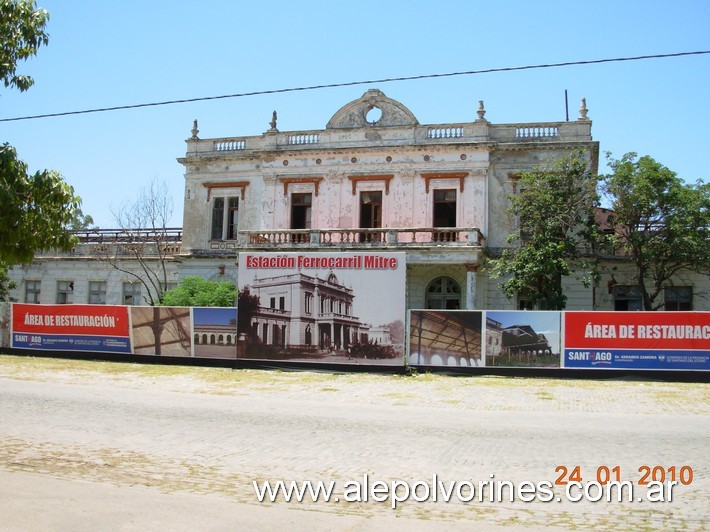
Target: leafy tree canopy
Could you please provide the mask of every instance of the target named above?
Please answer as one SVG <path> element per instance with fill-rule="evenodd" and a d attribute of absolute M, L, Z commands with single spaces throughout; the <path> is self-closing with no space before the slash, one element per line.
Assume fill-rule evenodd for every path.
<path fill-rule="evenodd" d="M 598 235 L 594 218 L 595 208 L 598 204 L 597 177 L 591 173 L 589 162 L 581 151 L 557 162 L 550 168 L 521 174 L 518 183 L 518 194 L 511 196 L 509 212 L 512 218 L 517 221 L 517 228 L 508 238 L 508 242 L 515 246 L 503 251 L 502 255 L 489 261 L 489 270 L 492 278 L 506 278 L 499 286 L 508 298 L 512 299 L 519 295 L 545 309 L 565 309 L 566 299 L 562 286 L 563 278 L 576 274 L 587 287 L 595 276 L 596 268 L 588 253 L 591 249 Z"/>
<path fill-rule="evenodd" d="M 234 307 L 237 294 L 236 288 L 232 282 L 228 281 L 209 281 L 197 276 L 186 276 L 180 282 L 179 286 L 174 289 L 165 292 L 161 304 L 163 306 L 186 306 L 209 307 Z"/>
<path fill-rule="evenodd" d="M 602 189 L 611 203 L 612 213 L 609 221 L 615 228 L 619 236 L 616 243 L 635 264 L 637 284 L 641 291 L 644 310 L 656 310 L 663 305 L 661 294 L 674 275 L 683 270 L 710 274 L 710 185 L 702 182 L 687 184 L 672 171 L 649 156 L 638 157 L 636 153 L 631 152 L 616 160 L 607 152 L 608 163 L 613 172 L 604 177 Z"/>
<path fill-rule="evenodd" d="M 23 92 L 31 87 L 34 82 L 30 76 L 17 74 L 17 63 L 36 55 L 40 46 L 48 44 L 49 37 L 45 30 L 49 15 L 44 9 L 37 9 L 35 0 L 0 0 L 0 75 L 5 87 L 16 88 Z"/>
<path fill-rule="evenodd" d="M 81 213 L 80 205 L 81 199 L 74 195 L 74 189 L 64 182 L 62 177 L 57 171 L 45 170 L 29 176 L 26 164 L 17 158 L 16 150 L 5 143 L 0 148 L 0 235 L 0 264 L 5 265 L 30 262 L 33 258 L 36 251 L 54 248 L 68 250 L 76 244 L 76 240 L 68 229 Z"/>

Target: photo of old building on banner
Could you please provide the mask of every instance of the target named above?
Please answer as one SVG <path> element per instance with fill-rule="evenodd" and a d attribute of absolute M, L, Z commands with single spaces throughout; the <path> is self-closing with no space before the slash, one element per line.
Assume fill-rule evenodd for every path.
<path fill-rule="evenodd" d="M 538 367 L 560 367 L 561 339 L 561 313 L 554 311 L 486 311 L 486 354 L 485 358 L 487 366 Z"/>
<path fill-rule="evenodd" d="M 404 355 L 405 285 L 405 255 L 401 253 L 273 254 L 243 254 L 239 258 L 239 296 L 240 338 L 246 343 L 242 357 L 258 359 L 322 361 L 336 363 L 402 364 Z"/>

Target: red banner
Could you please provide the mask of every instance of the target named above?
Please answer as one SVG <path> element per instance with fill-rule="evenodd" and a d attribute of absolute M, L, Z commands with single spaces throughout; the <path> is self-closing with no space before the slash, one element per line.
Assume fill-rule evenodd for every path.
<path fill-rule="evenodd" d="M 121 337 L 129 337 L 129 324 L 127 307 L 123 306 L 91 305 L 55 305 L 23 304 L 17 303 L 12 305 L 12 323 L 13 331 L 17 333 L 40 334 L 61 334 Z"/>
<path fill-rule="evenodd" d="M 564 312 L 565 334 L 565 345 L 567 349 L 587 348 L 604 349 L 637 349 L 694 350 L 710 350 L 710 313 L 704 312 L 593 312 Z"/>

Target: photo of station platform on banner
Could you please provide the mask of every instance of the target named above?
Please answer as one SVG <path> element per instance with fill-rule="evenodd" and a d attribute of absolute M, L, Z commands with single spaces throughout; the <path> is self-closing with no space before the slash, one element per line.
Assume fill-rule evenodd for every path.
<path fill-rule="evenodd" d="M 377 365 L 404 365 L 405 286 L 406 266 L 404 253 L 341 252 L 337 253 L 239 253 L 239 294 L 238 301 L 240 358 Z"/>
<path fill-rule="evenodd" d="M 570 312 L 564 312 L 564 366 L 571 368 L 676 370 L 710 370 L 710 312 Z"/>

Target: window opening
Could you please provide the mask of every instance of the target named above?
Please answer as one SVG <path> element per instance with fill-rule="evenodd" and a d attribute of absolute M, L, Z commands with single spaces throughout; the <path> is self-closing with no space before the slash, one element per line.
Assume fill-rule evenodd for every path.
<path fill-rule="evenodd" d="M 426 295 L 427 309 L 457 309 L 461 308 L 461 292 L 460 285 L 453 279 L 449 277 L 439 277 L 431 282 L 427 288 Z"/>
<path fill-rule="evenodd" d="M 614 311 L 637 311 L 642 310 L 642 301 L 640 288 L 636 286 L 615 285 L 614 288 Z"/>
<path fill-rule="evenodd" d="M 457 193 L 455 189 L 438 189 L 434 191 L 433 216 L 433 224 L 435 228 L 446 227 L 457 227 Z M 436 231 L 434 234 L 434 241 L 456 241 L 456 233 L 452 231 Z"/>
<path fill-rule="evenodd" d="M 360 193 L 360 228 L 382 228 L 382 191 L 364 191 Z M 377 233 L 360 233 L 360 242 L 381 241 L 381 235 L 378 231 Z"/>

